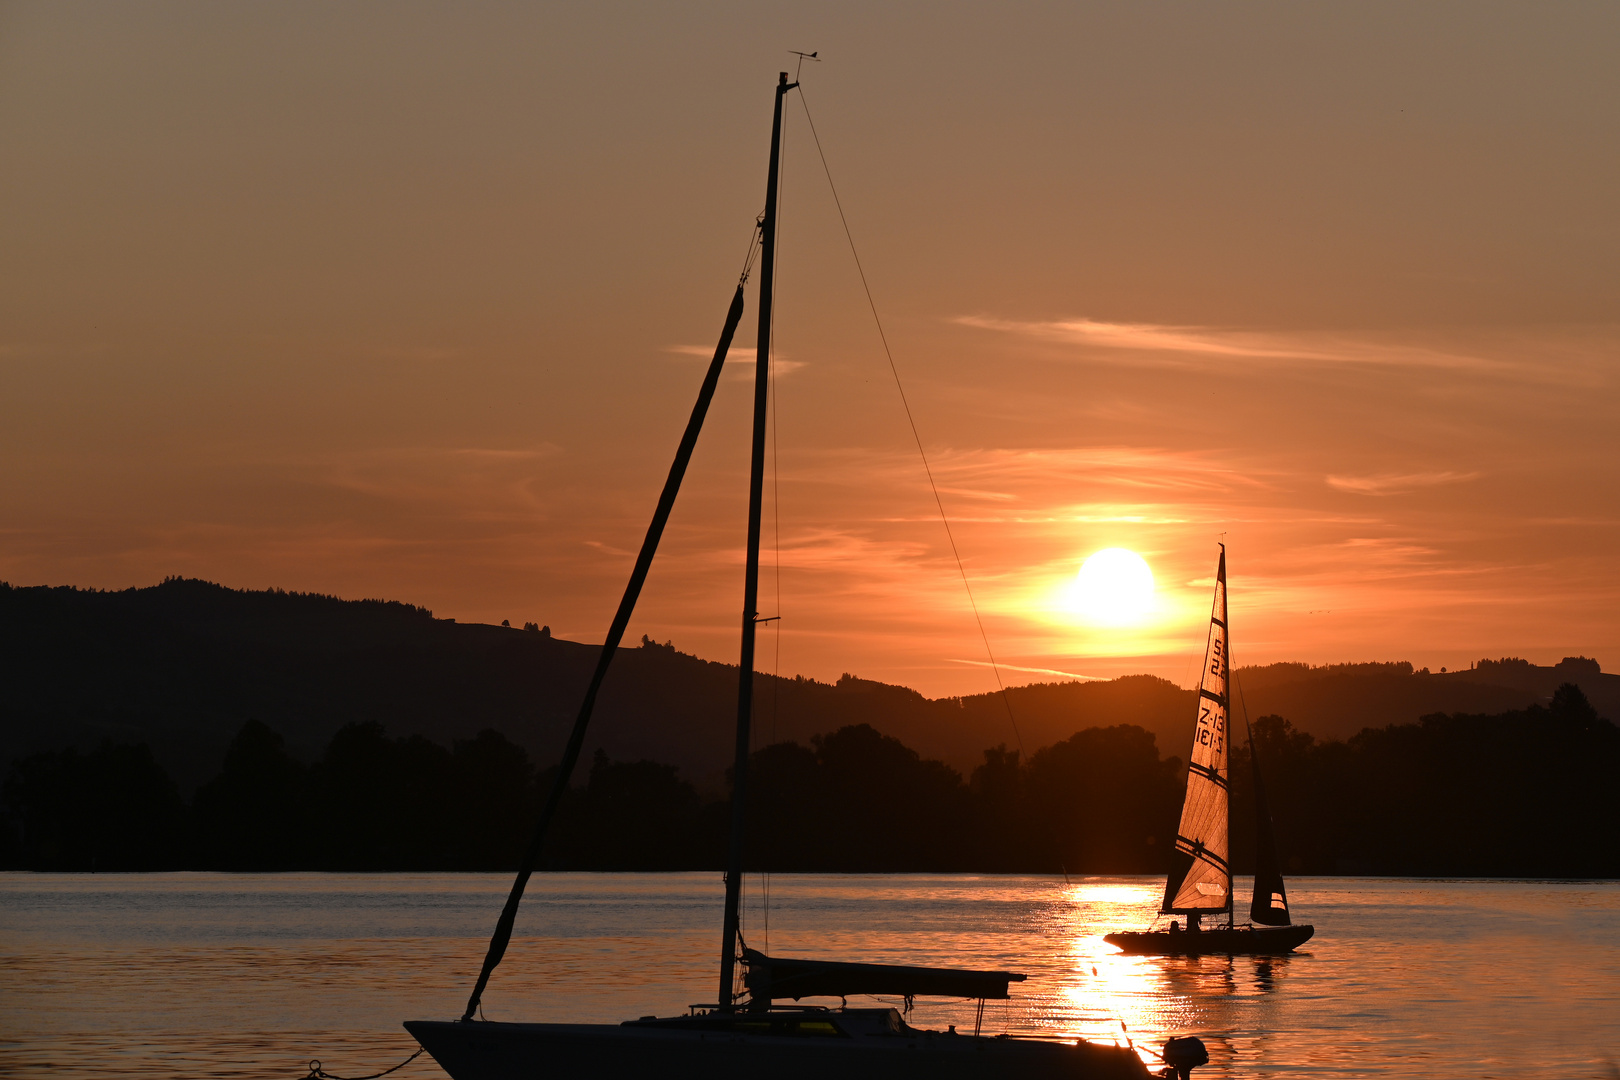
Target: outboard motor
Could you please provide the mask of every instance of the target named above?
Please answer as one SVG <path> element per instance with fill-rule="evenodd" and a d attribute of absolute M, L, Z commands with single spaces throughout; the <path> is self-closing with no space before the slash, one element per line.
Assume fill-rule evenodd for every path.
<path fill-rule="evenodd" d="M 1208 1063 L 1209 1057 L 1206 1049 L 1200 1038 L 1190 1037 L 1170 1038 L 1165 1044 L 1162 1059 L 1168 1067 L 1163 1074 L 1166 1080 L 1189 1080 L 1192 1069 Z"/>

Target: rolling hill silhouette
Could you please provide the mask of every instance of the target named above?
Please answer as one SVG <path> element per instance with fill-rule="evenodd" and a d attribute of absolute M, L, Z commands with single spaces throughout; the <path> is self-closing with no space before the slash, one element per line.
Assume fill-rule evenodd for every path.
<path fill-rule="evenodd" d="M 215 774 L 231 739 L 249 718 L 281 732 L 293 753 L 312 758 L 345 723 L 378 722 L 392 735 L 420 734 L 446 744 L 494 727 L 544 762 L 556 760 L 599 649 L 540 630 L 456 623 L 409 604 L 270 591 L 238 591 L 198 580 L 170 579 L 155 587 L 114 591 L 0 585 L 0 654 L 5 657 L 0 763 L 37 750 L 143 741 L 187 791 Z M 1249 715 L 1281 714 L 1303 731 L 1331 739 L 1437 712 L 1488 713 L 1546 702 L 1561 681 L 1578 683 L 1602 716 L 1620 716 L 1620 676 L 1602 673 L 1595 662 L 1576 657 L 1549 668 L 1514 660 L 1483 662 L 1471 670 L 1437 675 L 1402 664 L 1312 666 L 1283 664 L 1241 670 L 1239 677 Z M 719 789 L 730 756 L 735 710 L 736 669 L 645 640 L 639 648 L 622 649 L 602 693 L 586 754 L 602 749 L 614 760 L 670 763 L 702 788 Z M 998 694 L 928 699 L 913 690 L 846 675 L 834 684 L 803 678 L 760 678 L 755 743 L 794 741 L 864 723 L 966 773 L 982 762 L 986 748 L 1020 743 Z M 1181 756 L 1192 729 L 1193 693 L 1152 675 L 1106 681 L 1032 684 L 1007 691 L 1024 749 L 1030 753 L 1088 728 L 1130 723 L 1152 731 L 1163 754 Z"/>

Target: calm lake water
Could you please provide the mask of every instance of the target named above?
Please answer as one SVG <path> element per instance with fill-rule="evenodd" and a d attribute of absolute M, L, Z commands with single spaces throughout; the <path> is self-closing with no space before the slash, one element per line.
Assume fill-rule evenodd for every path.
<path fill-rule="evenodd" d="M 749 878 L 748 943 L 786 955 L 1012 969 L 1030 974 L 1011 1002 L 987 1007 L 987 1030 L 1126 1039 L 1157 1049 L 1168 1035 L 1198 1034 L 1213 1056 L 1198 1077 L 1620 1077 L 1620 887 L 1613 883 L 1312 879 L 1289 883 L 1295 913 L 1319 927 L 1306 952 L 1283 958 L 1130 958 L 1102 943 L 1104 932 L 1142 926 L 1162 887 L 1157 879 L 904 876 L 775 875 L 767 928 L 759 877 Z M 30 1077 L 301 1077 L 311 1057 L 343 1076 L 374 1072 L 401 1061 L 414 1047 L 399 1021 L 459 1016 L 509 880 L 505 875 L 58 875 L 0 874 L 0 1075 Z M 616 1021 L 714 1000 L 722 887 L 718 874 L 551 874 L 535 878 L 512 946 L 485 999 L 486 1017 L 504 1020 Z M 913 1024 L 973 1026 L 972 1004 L 918 1003 Z M 426 1055 L 394 1076 L 406 1080 L 444 1076 Z"/>

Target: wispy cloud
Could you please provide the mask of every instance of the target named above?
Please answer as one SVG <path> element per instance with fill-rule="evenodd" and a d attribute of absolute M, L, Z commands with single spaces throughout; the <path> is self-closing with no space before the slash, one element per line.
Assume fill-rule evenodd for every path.
<path fill-rule="evenodd" d="M 941 491 L 989 498 L 993 492 L 1020 499 L 1029 487 L 1047 491 L 1084 484 L 1134 488 L 1227 491 L 1233 488 L 1256 489 L 1270 488 L 1278 477 L 1263 464 L 1219 450 L 1181 450 L 1155 446 L 1100 445 L 1065 448 L 932 448 L 929 457 Z M 916 453 L 901 451 L 875 455 L 869 450 L 823 452 L 801 456 L 805 479 L 868 479 L 880 471 L 895 482 L 913 484 L 922 480 Z"/>
<path fill-rule="evenodd" d="M 1084 318 L 1042 321 L 1020 321 L 961 315 L 954 320 L 956 324 L 1089 349 L 1104 356 L 1110 352 L 1130 352 L 1137 363 L 1143 354 L 1153 354 L 1162 363 L 1186 363 L 1197 356 L 1279 363 L 1291 362 L 1411 366 L 1478 371 L 1513 371 L 1519 366 L 1499 360 L 1408 344 L 1393 344 L 1315 333 L 1247 330 L 1221 327 L 1109 322 Z"/>
<path fill-rule="evenodd" d="M 561 447 L 546 441 L 526 447 L 506 448 L 466 446 L 381 447 L 314 458 L 291 465 L 302 476 L 324 486 L 405 506 L 436 506 L 438 512 L 467 518 L 526 516 L 539 512 L 546 500 L 546 491 L 540 482 L 545 470 L 563 454 Z"/>
<path fill-rule="evenodd" d="M 625 558 L 631 558 L 635 553 L 626 549 L 618 547 L 593 539 L 586 539 L 582 541 L 584 545 L 608 554 Z"/>
<path fill-rule="evenodd" d="M 1479 472 L 1432 471 L 1428 472 L 1350 476 L 1329 475 L 1325 478 L 1328 485 L 1342 491 L 1371 496 L 1385 496 L 1406 493 L 1417 489 L 1474 480 L 1481 476 Z"/>
<path fill-rule="evenodd" d="M 1020 666 L 1003 663 L 993 664 L 987 661 L 982 661 L 953 658 L 947 658 L 947 662 L 983 667 L 994 667 L 1000 670 L 1053 675 L 1082 680 L 1106 681 L 1106 677 L 1087 675 L 1049 668 Z"/>
<path fill-rule="evenodd" d="M 1015 495 L 1009 493 L 957 487 L 940 486 L 937 490 L 942 494 L 958 495 L 969 498 L 997 501 L 1008 501 L 1016 499 Z"/>
<path fill-rule="evenodd" d="M 689 345 L 672 345 L 665 347 L 664 351 L 677 356 L 699 358 L 707 361 L 712 359 L 715 351 L 715 346 Z M 746 364 L 751 365 L 756 363 L 757 352 L 755 348 L 734 343 L 728 352 L 726 361 L 728 368 Z M 807 363 L 786 358 L 778 351 L 773 350 L 772 364 L 778 376 L 785 375 L 805 367 Z"/>

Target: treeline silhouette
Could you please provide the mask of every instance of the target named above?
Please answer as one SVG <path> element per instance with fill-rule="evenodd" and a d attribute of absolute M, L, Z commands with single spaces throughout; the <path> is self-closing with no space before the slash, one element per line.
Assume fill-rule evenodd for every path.
<path fill-rule="evenodd" d="M 1620 877 L 1620 805 L 1613 796 L 1615 769 L 1620 766 L 1620 730 L 1597 714 L 1578 687 L 1565 683 L 1548 704 L 1494 715 L 1432 714 L 1415 723 L 1365 729 L 1346 741 L 1319 741 L 1277 716 L 1262 717 L 1253 728 L 1284 866 L 1294 872 L 1453 876 Z M 1242 826 L 1253 816 L 1249 755 L 1240 752 L 1233 760 L 1234 856 L 1240 866 L 1252 864 L 1253 831 Z"/>
<path fill-rule="evenodd" d="M 270 727 L 252 720 L 238 730 L 219 773 L 188 802 L 144 745 L 114 745 L 31 754 L 14 762 L 4 782 L 0 864 L 42 870 L 494 870 L 514 867 L 555 771 L 536 767 L 525 750 L 492 729 L 447 747 L 419 735 L 391 738 L 377 722 L 342 727 L 315 762 L 300 763 Z M 861 723 L 798 743 L 767 745 L 751 759 L 749 865 L 773 871 L 1162 873 L 1179 812 L 1185 768 L 1177 757 L 1161 757 L 1151 732 L 1129 725 L 1089 728 L 1028 757 L 997 746 L 968 777 Z M 1365 730 L 1347 741 L 1317 741 L 1277 715 L 1257 720 L 1253 731 L 1286 865 L 1291 872 L 1516 876 L 1620 876 L 1620 809 L 1607 793 L 1620 762 L 1620 731 L 1598 716 L 1575 686 L 1565 686 L 1550 704 L 1491 716 L 1434 714 L 1412 724 Z M 548 869 L 659 870 L 723 866 L 728 819 L 725 799 L 704 797 L 670 765 L 612 760 L 601 750 L 564 804 L 544 861 Z M 1242 747 L 1233 755 L 1234 859 L 1246 870 L 1253 851 L 1250 758 Z"/>
<path fill-rule="evenodd" d="M 600 648 L 547 633 L 536 613 L 513 612 L 512 626 L 456 623 L 409 604 L 282 592 L 237 590 L 176 577 L 152 587 L 105 592 L 64 587 L 0 587 L 0 773 L 11 759 L 64 747 L 146 743 L 186 798 L 218 773 L 228 744 L 250 717 L 282 735 L 293 758 L 317 761 L 340 729 L 350 723 L 381 722 L 391 737 L 419 735 L 450 748 L 493 725 L 543 763 L 565 742 Z M 812 736 L 866 723 L 970 778 L 988 745 L 1014 737 L 1005 712 L 1010 703 L 1026 747 L 1050 746 L 1085 728 L 1134 725 L 1153 732 L 1162 751 L 1184 754 L 1192 736 L 1196 692 L 1151 675 L 1013 686 L 1002 692 L 938 698 L 848 673 L 833 681 L 758 674 L 759 730 L 809 746 Z M 1561 683 L 1578 684 L 1602 715 L 1620 719 L 1620 675 L 1603 673 L 1597 661 L 1571 656 L 1549 667 L 1512 659 L 1482 662 L 1467 670 L 1438 674 L 1403 663 L 1311 665 L 1277 664 L 1233 672 L 1252 715 L 1281 714 L 1319 738 L 1346 739 L 1367 727 L 1412 723 L 1430 713 L 1498 714 L 1548 700 Z M 643 638 L 641 647 L 621 648 L 600 697 L 585 761 L 600 747 L 615 761 L 649 760 L 676 766 L 703 791 L 719 789 L 733 752 L 737 669 Z"/>

